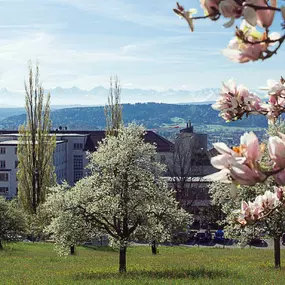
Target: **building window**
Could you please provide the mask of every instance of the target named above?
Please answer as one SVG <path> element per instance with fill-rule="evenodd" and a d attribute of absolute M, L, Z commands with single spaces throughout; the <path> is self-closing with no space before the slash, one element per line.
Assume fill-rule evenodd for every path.
<path fill-rule="evenodd" d="M 0 154 L 5 154 L 6 150 L 5 147 L 1 147 L 0 150 Z"/>
<path fill-rule="evenodd" d="M 78 170 L 74 171 L 74 183 L 75 183 L 80 180 L 83 176 L 83 171 L 81 170 Z"/>
<path fill-rule="evenodd" d="M 0 160 L 0 168 L 5 168 L 6 166 L 5 160 Z"/>
<path fill-rule="evenodd" d="M 0 181 L 8 181 L 8 173 L 0 173 Z"/>
<path fill-rule="evenodd" d="M 81 143 L 74 143 L 74 149 L 79 149 L 77 150 L 82 149 L 83 149 L 83 144 Z"/>
<path fill-rule="evenodd" d="M 8 187 L 0 187 L 0 195 L 6 195 L 8 192 Z"/>
<path fill-rule="evenodd" d="M 160 163 L 161 163 L 165 164 L 166 162 L 166 156 L 165 155 L 161 155 L 160 158 Z"/>
<path fill-rule="evenodd" d="M 83 155 L 74 155 L 74 170 L 82 170 L 83 168 Z"/>
<path fill-rule="evenodd" d="M 15 161 L 15 168 L 18 168 L 19 161 Z"/>

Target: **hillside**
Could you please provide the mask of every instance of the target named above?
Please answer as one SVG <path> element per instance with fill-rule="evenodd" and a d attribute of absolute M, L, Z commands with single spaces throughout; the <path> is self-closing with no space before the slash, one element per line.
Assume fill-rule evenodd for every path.
<path fill-rule="evenodd" d="M 231 123 L 227 123 L 218 116 L 218 112 L 212 109 L 210 105 L 181 105 L 173 104 L 151 103 L 139 103 L 135 104 L 123 104 L 123 115 L 124 123 L 135 122 L 138 124 L 142 124 L 149 129 L 156 129 L 165 128 L 189 120 L 195 125 L 218 125 L 232 127 L 258 127 L 263 128 L 267 127 L 267 119 L 261 116 L 252 116 L 247 119 Z M 56 128 L 59 126 L 66 126 L 70 129 L 105 129 L 105 124 L 104 109 L 101 107 L 80 107 L 55 110 L 51 112 L 51 118 L 53 123 L 53 127 Z M 0 121 L 0 127 L 3 129 L 18 129 L 19 125 L 25 123 L 26 115 L 15 115 Z"/>

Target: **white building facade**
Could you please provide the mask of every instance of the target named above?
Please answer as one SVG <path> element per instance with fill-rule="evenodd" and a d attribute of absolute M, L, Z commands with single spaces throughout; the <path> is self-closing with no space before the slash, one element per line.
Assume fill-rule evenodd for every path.
<path fill-rule="evenodd" d="M 64 131 L 62 132 L 53 132 L 56 136 L 56 148 L 54 152 L 53 159 L 57 181 L 59 184 L 65 181 L 72 186 L 83 177 L 88 176 L 88 170 L 86 167 L 88 164 L 88 152 L 94 152 L 98 146 L 98 142 L 102 140 L 105 136 L 105 131 Z M 8 200 L 16 196 L 18 191 L 17 170 L 18 162 L 17 153 L 17 149 L 19 134 L 15 131 L 0 131 L 0 195 L 5 196 Z M 157 155 L 156 160 L 165 163 L 169 158 L 173 146 L 171 142 L 153 132 L 147 131 L 145 138 L 145 142 L 155 143 L 157 147 Z"/>

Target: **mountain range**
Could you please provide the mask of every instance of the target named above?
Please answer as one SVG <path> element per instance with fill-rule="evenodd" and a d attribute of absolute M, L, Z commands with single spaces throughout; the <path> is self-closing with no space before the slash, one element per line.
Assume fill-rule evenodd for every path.
<path fill-rule="evenodd" d="M 183 90 L 175 90 L 171 89 L 164 91 L 158 91 L 150 89 L 133 89 L 123 88 L 121 95 L 121 103 L 143 103 L 150 102 L 174 104 L 212 103 L 218 99 L 220 90 L 219 88 L 207 88 L 195 91 Z M 52 89 L 47 89 L 46 92 L 50 92 L 51 96 L 51 103 L 54 109 L 65 108 L 71 105 L 71 107 L 82 106 L 97 106 L 104 105 L 108 102 L 109 89 L 99 86 L 89 90 L 83 90 L 75 86 L 68 88 L 57 87 Z M 0 91 L 0 107 L 4 108 L 19 107 L 23 107 L 24 105 L 25 92 L 16 92 L 10 91 L 3 87 Z"/>

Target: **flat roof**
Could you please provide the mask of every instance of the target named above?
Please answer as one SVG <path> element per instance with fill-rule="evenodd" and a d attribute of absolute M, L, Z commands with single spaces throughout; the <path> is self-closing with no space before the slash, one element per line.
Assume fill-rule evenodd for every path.
<path fill-rule="evenodd" d="M 63 136 L 70 137 L 74 136 L 79 137 L 84 137 L 89 135 L 88 133 L 84 134 L 71 133 L 65 134 L 67 133 L 52 133 L 49 135 Z M 0 137 L 10 137 L 8 136 L 14 137 L 12 136 L 17 137 L 21 136 L 20 135 L 19 133 L 9 133 L 7 134 L 0 134 Z"/>
<path fill-rule="evenodd" d="M 17 140 L 9 140 L 5 141 L 0 141 L 0 145 L 18 145 L 20 142 Z M 60 140 L 60 141 L 56 141 L 56 144 L 63 143 L 66 141 Z"/>

